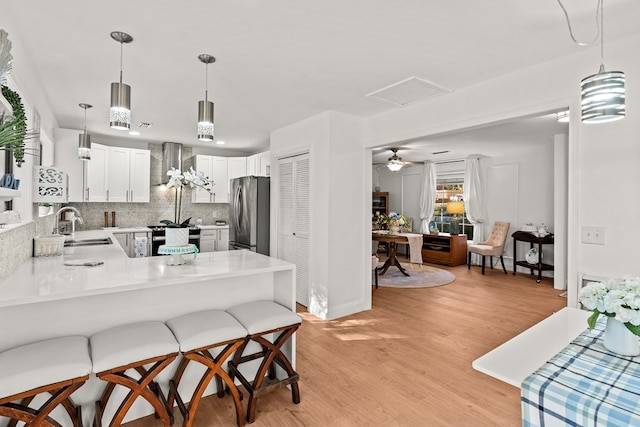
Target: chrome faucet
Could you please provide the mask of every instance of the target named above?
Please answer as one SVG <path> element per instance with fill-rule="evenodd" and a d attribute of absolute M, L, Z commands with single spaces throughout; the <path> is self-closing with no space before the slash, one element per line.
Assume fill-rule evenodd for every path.
<path fill-rule="evenodd" d="M 68 210 L 75 212 L 75 217 L 72 221 L 72 237 L 75 232 L 75 219 L 81 224 L 83 224 L 83 220 L 81 216 L 79 211 L 74 207 L 70 206 L 65 206 L 67 207 L 63 207 L 56 212 L 55 217 L 56 222 L 55 223 L 55 227 L 52 234 L 59 234 L 59 217 L 61 212 Z"/>

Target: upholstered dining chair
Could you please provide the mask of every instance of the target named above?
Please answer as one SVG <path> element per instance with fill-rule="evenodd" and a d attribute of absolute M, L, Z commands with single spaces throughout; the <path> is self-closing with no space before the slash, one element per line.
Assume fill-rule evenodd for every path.
<path fill-rule="evenodd" d="M 503 258 L 504 248 L 510 225 L 509 222 L 496 221 L 493 226 L 491 233 L 486 241 L 476 244 L 468 244 L 468 269 L 470 269 L 472 253 L 482 256 L 482 274 L 485 275 L 485 260 L 486 256 L 490 256 L 490 266 L 493 270 L 493 256 L 499 256 L 504 273 L 507 274 Z"/>

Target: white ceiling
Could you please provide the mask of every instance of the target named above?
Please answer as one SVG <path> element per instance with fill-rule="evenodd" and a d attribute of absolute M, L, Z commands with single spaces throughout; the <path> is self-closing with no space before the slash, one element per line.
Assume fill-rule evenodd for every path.
<path fill-rule="evenodd" d="M 110 31 L 127 31 L 135 40 L 124 47 L 123 81 L 132 86 L 133 123 L 146 122 L 154 124 L 137 139 L 149 142 L 172 141 L 190 145 L 206 145 L 195 140 L 197 101 L 204 98 L 205 67 L 196 57 L 203 52 L 214 55 L 217 61 L 209 66 L 209 98 L 215 102 L 216 139 L 226 141 L 225 149 L 254 153 L 268 147 L 269 132 L 328 109 L 364 117 L 403 107 L 365 95 L 413 76 L 451 91 L 584 49 L 571 42 L 564 17 L 556 0 L 487 0 L 483 1 L 389 0 L 233 0 L 196 0 L 179 2 L 164 0 L 63 1 L 24 0 L 3 3 L 0 27 L 6 30 L 14 46 L 14 69 L 33 67 L 53 108 L 60 127 L 82 129 L 83 113 L 77 103 L 89 103 L 95 107 L 88 111 L 87 128 L 94 138 L 132 138 L 125 132 L 108 129 L 109 86 L 119 75 L 120 45 L 109 37 Z M 605 42 L 639 32 L 640 0 L 606 0 L 605 5 Z M 577 38 L 586 41 L 594 37 L 596 0 L 564 0 Z M 462 134 L 435 141 L 433 147 L 451 144 L 453 137 L 463 152 Z M 496 131 L 513 132 L 511 125 L 494 128 L 491 140 L 497 142 Z M 594 49 L 594 74 L 599 66 L 598 49 Z"/>

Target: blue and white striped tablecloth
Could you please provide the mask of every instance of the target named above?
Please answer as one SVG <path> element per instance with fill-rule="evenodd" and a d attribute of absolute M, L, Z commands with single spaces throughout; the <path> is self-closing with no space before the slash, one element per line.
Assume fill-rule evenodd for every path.
<path fill-rule="evenodd" d="M 523 427 L 548 426 L 640 426 L 640 357 L 631 357 L 619 356 L 608 351 L 603 345 L 602 337 L 607 318 L 601 315 L 594 329 L 585 331 L 537 371 L 524 380 L 521 387 L 522 423 Z"/>

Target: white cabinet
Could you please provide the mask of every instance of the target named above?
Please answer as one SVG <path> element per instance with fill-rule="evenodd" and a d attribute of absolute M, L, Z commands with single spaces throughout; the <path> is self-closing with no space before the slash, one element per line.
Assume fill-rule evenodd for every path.
<path fill-rule="evenodd" d="M 87 161 L 80 161 L 77 156 L 79 131 L 67 129 L 54 129 L 55 146 L 54 159 L 56 166 L 66 172 L 68 176 L 68 202 L 149 202 L 150 196 L 150 151 L 146 150 L 118 147 L 112 147 L 92 142 L 91 159 Z"/>
<path fill-rule="evenodd" d="M 229 180 L 239 177 L 243 177 L 247 175 L 247 157 L 232 157 L 228 159 L 228 176 Z"/>
<path fill-rule="evenodd" d="M 223 228 L 211 229 L 205 228 L 201 229 L 200 240 L 200 252 L 227 251 L 229 247 L 229 228 Z"/>
<path fill-rule="evenodd" d="M 270 176 L 271 164 L 271 156 L 270 151 L 266 151 L 268 152 L 258 153 L 259 159 L 259 167 L 258 172 L 260 173 L 256 176 Z"/>
<path fill-rule="evenodd" d="M 260 153 L 247 157 L 247 169 L 246 176 L 270 176 L 271 162 L 271 158 L 270 151 Z"/>
<path fill-rule="evenodd" d="M 202 155 L 195 155 L 195 170 L 202 173 L 214 182 L 211 193 L 203 189 L 196 187 L 192 193 L 192 203 L 228 203 L 229 180 L 228 175 L 228 159 L 225 157 Z"/>
<path fill-rule="evenodd" d="M 108 167 L 109 147 L 100 144 L 92 143 L 91 150 L 91 159 L 85 162 L 86 181 L 85 189 L 84 200 L 92 202 L 104 202 L 108 201 L 107 193 L 108 187 Z"/>
<path fill-rule="evenodd" d="M 150 150 L 131 149 L 120 147 L 109 147 L 108 154 L 108 183 L 107 198 L 109 202 L 149 202 L 150 192 Z"/>

